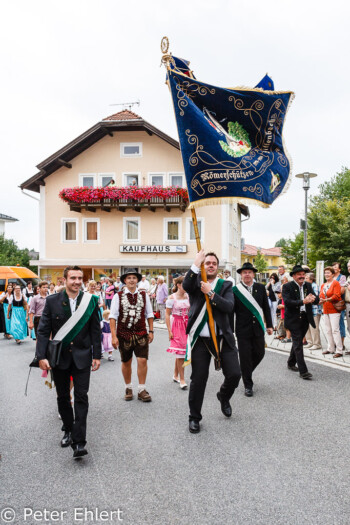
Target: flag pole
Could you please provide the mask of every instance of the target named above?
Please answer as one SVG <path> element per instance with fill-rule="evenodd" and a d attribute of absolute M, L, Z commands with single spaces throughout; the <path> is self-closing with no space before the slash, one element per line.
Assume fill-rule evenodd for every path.
<path fill-rule="evenodd" d="M 212 309 L 210 301 L 208 294 L 204 294 L 205 296 L 206 306 L 208 314 L 208 321 L 210 333 L 213 341 L 217 357 L 216 358 L 216 364 L 215 368 L 219 371 L 221 367 L 219 350 L 215 330 L 215 323 L 213 317 Z M 201 242 L 198 227 L 196 212 L 194 208 L 191 208 L 192 219 L 198 252 L 202 249 L 201 246 Z M 201 265 L 201 277 L 204 282 L 207 282 L 207 276 L 205 270 L 203 262 Z"/>

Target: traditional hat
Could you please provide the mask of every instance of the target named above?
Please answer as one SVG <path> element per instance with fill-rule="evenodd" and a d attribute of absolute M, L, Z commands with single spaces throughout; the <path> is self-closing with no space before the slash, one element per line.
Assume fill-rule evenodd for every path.
<path fill-rule="evenodd" d="M 293 268 L 290 272 L 290 276 L 294 276 L 292 275 L 299 272 L 306 272 L 305 268 L 304 268 L 299 264 L 298 264 L 293 267 Z"/>
<path fill-rule="evenodd" d="M 120 278 L 123 284 L 125 284 L 125 278 L 129 275 L 136 275 L 138 280 L 138 282 L 140 282 L 142 278 L 142 276 L 140 273 L 139 274 L 135 268 L 127 268 L 124 273 Z"/>
<path fill-rule="evenodd" d="M 255 274 L 258 270 L 249 262 L 245 262 L 242 266 L 242 267 L 237 270 L 237 273 L 241 274 L 242 270 L 252 270 Z"/>

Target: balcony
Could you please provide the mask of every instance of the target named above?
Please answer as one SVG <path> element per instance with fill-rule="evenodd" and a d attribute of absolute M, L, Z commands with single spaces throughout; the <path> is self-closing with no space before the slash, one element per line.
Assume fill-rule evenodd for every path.
<path fill-rule="evenodd" d="M 172 209 L 180 209 L 181 212 L 185 212 L 188 204 L 188 196 L 187 189 L 176 187 L 162 187 L 158 186 L 144 187 L 137 186 L 121 187 L 110 187 L 91 188 L 87 187 L 66 188 L 61 191 L 59 195 L 62 200 L 68 203 L 71 211 L 80 212 L 84 210 L 91 212 L 98 210 L 109 212 L 113 209 L 123 212 L 129 209 L 140 213 L 142 209 L 154 212 L 158 209 L 164 210 L 168 212 Z"/>

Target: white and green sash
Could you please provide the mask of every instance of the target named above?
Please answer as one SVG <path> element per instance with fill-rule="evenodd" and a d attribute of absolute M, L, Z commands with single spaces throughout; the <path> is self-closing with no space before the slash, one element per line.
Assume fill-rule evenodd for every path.
<path fill-rule="evenodd" d="M 89 320 L 95 308 L 98 303 L 98 297 L 94 295 L 85 292 L 79 306 L 69 319 L 65 323 L 57 332 L 54 338 L 55 341 L 62 341 L 63 347 L 67 346 L 78 334 Z"/>
<path fill-rule="evenodd" d="M 259 322 L 265 334 L 264 314 L 262 309 L 258 303 L 245 287 L 242 283 L 240 283 L 233 287 L 233 292 L 236 297 L 240 299 L 240 300 L 257 319 Z"/>
<path fill-rule="evenodd" d="M 208 313 L 206 307 L 206 302 L 205 302 L 192 327 L 191 328 L 187 338 L 186 353 L 185 357 L 184 366 L 186 366 L 191 363 L 191 355 L 192 351 L 203 328 L 208 321 Z M 223 286 L 224 280 L 216 278 L 212 284 L 212 289 L 215 293 L 219 294 Z"/>

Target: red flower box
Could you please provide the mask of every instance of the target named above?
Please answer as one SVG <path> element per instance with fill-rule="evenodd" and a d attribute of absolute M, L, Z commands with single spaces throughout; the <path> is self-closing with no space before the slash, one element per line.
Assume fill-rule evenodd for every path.
<path fill-rule="evenodd" d="M 98 187 L 94 188 L 88 187 L 83 187 L 65 188 L 60 191 L 59 195 L 62 200 L 69 203 L 89 203 L 98 202 L 102 200 L 108 199 L 114 203 L 121 200 L 146 201 L 156 198 L 165 200 L 176 197 L 180 197 L 183 201 L 188 202 L 188 194 L 187 189 L 176 186 L 167 187 L 159 186 L 149 186 L 141 187 L 137 186 L 117 187 Z"/>

